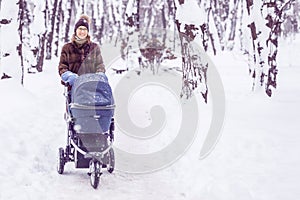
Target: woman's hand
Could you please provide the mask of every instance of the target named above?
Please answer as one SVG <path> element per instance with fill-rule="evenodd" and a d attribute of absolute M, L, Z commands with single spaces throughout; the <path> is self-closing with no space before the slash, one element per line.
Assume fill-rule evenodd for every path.
<path fill-rule="evenodd" d="M 73 86 L 74 82 L 78 76 L 78 75 L 70 71 L 65 71 L 67 72 L 64 72 L 61 76 L 63 82 L 68 83 L 69 83 L 69 85 Z"/>

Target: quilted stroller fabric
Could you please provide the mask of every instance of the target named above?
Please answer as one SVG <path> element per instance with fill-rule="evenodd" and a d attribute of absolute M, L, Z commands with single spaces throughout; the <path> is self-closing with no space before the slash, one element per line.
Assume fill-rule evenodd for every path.
<path fill-rule="evenodd" d="M 100 133 L 107 132 L 109 128 L 111 120 L 113 116 L 114 112 L 114 101 L 111 88 L 108 82 L 107 76 L 103 73 L 96 74 L 84 74 L 78 77 L 75 82 L 72 88 L 71 93 L 71 102 L 70 106 L 71 114 L 74 120 L 76 132 L 81 133 Z"/>

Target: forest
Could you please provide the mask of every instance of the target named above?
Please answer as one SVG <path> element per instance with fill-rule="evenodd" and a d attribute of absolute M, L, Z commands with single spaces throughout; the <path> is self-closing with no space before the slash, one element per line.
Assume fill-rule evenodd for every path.
<path fill-rule="evenodd" d="M 79 0 L 20 0 L 16 1 L 0 0 L 1 65 L 0 70 L 1 79 L 17 76 L 20 80 L 20 84 L 24 84 L 26 74 L 42 73 L 45 61 L 59 56 L 61 46 L 70 40 L 73 33 L 73 25 L 81 14 L 87 14 L 92 18 L 90 34 L 98 44 L 110 43 L 119 48 L 121 58 L 129 63 L 130 55 L 139 51 L 138 63 L 140 68 L 152 70 L 153 74 L 157 73 L 161 62 L 166 59 L 173 59 L 177 57 L 175 50 L 180 51 L 181 63 L 181 69 L 177 69 L 182 75 L 182 96 L 189 97 L 196 88 L 200 88 L 203 99 L 207 101 L 208 92 L 207 81 L 207 70 L 209 66 L 207 62 L 200 57 L 203 51 L 213 56 L 222 51 L 240 51 L 248 62 L 249 78 L 253 79 L 253 90 L 262 87 L 267 95 L 271 97 L 277 86 L 277 76 L 280 76 L 276 60 L 280 47 L 280 39 L 292 39 L 299 33 L 300 9 L 300 2 L 296 0 L 195 0 Z M 5 45 L 6 38 L 2 37 L 2 33 L 7 31 L 11 33 L 14 41 L 9 45 Z M 11 67 L 12 59 L 15 64 Z"/>

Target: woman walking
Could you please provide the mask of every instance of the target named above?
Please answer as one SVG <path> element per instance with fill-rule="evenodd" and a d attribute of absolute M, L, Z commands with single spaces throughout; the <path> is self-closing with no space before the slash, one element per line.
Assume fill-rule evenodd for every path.
<path fill-rule="evenodd" d="M 86 15 L 81 15 L 79 19 L 76 23 L 74 29 L 74 33 L 70 42 L 66 43 L 63 47 L 61 53 L 60 60 L 58 68 L 59 75 L 61 76 L 63 82 L 67 83 L 72 86 L 75 80 L 79 75 L 88 73 L 92 73 L 105 72 L 105 66 L 104 66 L 100 48 L 99 45 L 91 41 L 91 38 L 89 34 L 89 30 L 90 18 Z"/>

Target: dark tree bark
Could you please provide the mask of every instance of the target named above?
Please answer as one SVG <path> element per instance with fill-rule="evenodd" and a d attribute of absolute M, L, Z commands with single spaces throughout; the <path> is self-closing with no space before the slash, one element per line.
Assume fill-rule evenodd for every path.
<path fill-rule="evenodd" d="M 56 16 L 57 10 L 58 0 L 54 0 L 53 9 L 52 7 L 52 12 L 50 20 L 51 25 L 50 27 L 50 31 L 48 32 L 46 46 L 46 59 L 51 59 L 52 55 L 52 45 L 54 33 L 55 23 Z"/>
<path fill-rule="evenodd" d="M 229 2 L 228 1 L 228 0 L 225 1 L 211 0 L 212 16 L 213 16 L 215 25 L 217 30 L 217 34 L 219 39 L 219 42 L 221 46 L 221 50 L 224 50 L 225 48 L 225 34 L 224 34 L 226 31 L 226 24 L 225 20 L 227 19 L 228 15 L 228 11 L 227 7 Z"/>
<path fill-rule="evenodd" d="M 191 24 L 189 25 L 185 24 L 184 31 L 181 31 L 182 24 L 176 19 L 176 24 L 178 29 L 180 33 L 179 36 L 181 45 L 182 65 L 182 86 L 181 97 L 185 96 L 187 98 L 191 98 L 193 91 L 197 88 L 202 84 L 205 89 L 201 91 L 202 96 L 204 99 L 205 103 L 207 103 L 208 92 L 207 81 L 207 72 L 208 64 L 199 57 L 200 53 L 196 50 L 198 49 L 193 47 L 192 43 L 199 29 L 195 25 Z"/>
<path fill-rule="evenodd" d="M 36 57 L 36 66 L 34 66 L 38 72 L 42 72 L 43 70 L 43 66 L 45 58 L 45 47 L 47 31 L 48 22 L 47 24 L 49 17 L 49 9 L 48 0 L 46 0 L 45 4 L 45 8 L 42 12 L 44 13 L 44 26 L 45 28 L 43 33 L 39 33 L 38 36 L 39 41 L 38 44 L 39 44 L 36 48 L 35 59 Z"/>
<path fill-rule="evenodd" d="M 68 42 L 70 40 L 69 31 L 70 33 L 70 28 L 71 20 L 73 12 L 74 2 L 73 0 L 69 0 L 67 3 L 67 7 L 68 7 L 67 11 L 67 15 L 65 31 L 64 42 Z"/>
<path fill-rule="evenodd" d="M 46 31 L 42 34 L 40 34 L 38 35 L 39 39 L 39 46 L 40 48 L 38 49 L 37 62 L 36 68 L 38 72 L 42 72 L 43 70 L 44 57 L 46 56 L 44 56 L 45 48 L 46 32 Z"/>
<path fill-rule="evenodd" d="M 240 0 L 234 0 L 234 6 L 232 10 L 231 10 L 230 31 L 228 39 L 230 41 L 234 41 L 235 39 L 237 29 L 238 11 Z M 229 50 L 232 50 L 233 48 L 233 46 L 231 46 L 230 45 Z"/>
<path fill-rule="evenodd" d="M 261 27 L 257 27 L 254 21 L 248 25 L 252 38 L 252 58 L 249 63 L 250 68 L 249 69 L 250 75 L 253 79 L 253 91 L 258 85 L 265 87 L 265 91 L 268 96 L 272 96 L 272 90 L 277 87 L 277 76 L 278 74 L 276 57 L 278 52 L 278 38 L 281 33 L 281 26 L 284 21 L 284 12 L 286 12 L 294 0 L 291 0 L 284 2 L 279 3 L 272 0 L 267 0 L 262 3 L 261 9 L 261 16 L 262 20 L 267 20 L 266 27 L 269 31 L 269 36 L 265 38 L 261 36 L 262 34 Z M 253 15 L 253 9 L 255 5 L 259 5 L 250 0 L 247 0 L 247 9 L 250 16 Z M 250 57 L 251 53 L 250 48 L 247 52 Z M 263 10 L 267 11 L 265 16 L 263 16 Z M 268 57 L 263 56 L 264 54 L 268 54 Z"/>
<path fill-rule="evenodd" d="M 17 3 L 19 6 L 18 18 L 19 22 L 18 32 L 19 34 L 20 43 L 17 47 L 18 55 L 20 56 L 21 66 L 22 75 L 21 76 L 21 83 L 23 86 L 24 82 L 24 65 L 23 50 L 23 25 L 24 7 L 24 2 L 23 0 L 19 0 L 19 2 Z"/>
<path fill-rule="evenodd" d="M 266 42 L 269 49 L 268 57 L 267 61 L 268 67 L 268 71 L 267 75 L 264 74 L 260 75 L 264 77 L 266 76 L 267 77 L 265 90 L 267 95 L 270 96 L 272 95 L 272 88 L 276 89 L 277 85 L 277 76 L 278 72 L 277 65 L 277 61 L 276 61 L 278 50 L 278 38 L 280 34 L 281 30 L 281 24 L 283 23 L 284 19 L 284 13 L 288 6 L 289 8 L 294 1 L 295 0 L 290 0 L 280 5 L 282 6 L 278 6 L 278 4 L 272 4 L 272 5 L 265 3 L 264 6 L 268 6 L 268 8 L 273 7 L 274 9 L 273 17 L 270 13 L 268 16 L 269 21 L 266 25 L 270 28 L 270 31 L 269 36 Z"/>
<path fill-rule="evenodd" d="M 63 23 L 62 6 L 62 0 L 59 0 L 57 11 L 56 21 L 55 38 L 55 52 L 54 54 L 57 58 L 58 54 L 59 43 L 60 37 L 59 39 L 60 33 L 60 26 L 61 28 L 60 24 Z"/>

